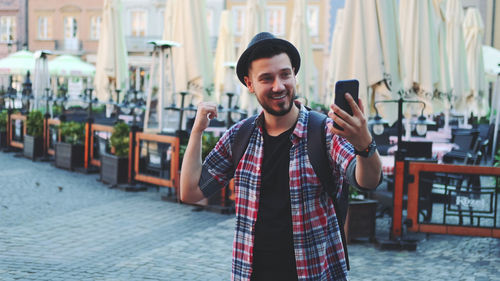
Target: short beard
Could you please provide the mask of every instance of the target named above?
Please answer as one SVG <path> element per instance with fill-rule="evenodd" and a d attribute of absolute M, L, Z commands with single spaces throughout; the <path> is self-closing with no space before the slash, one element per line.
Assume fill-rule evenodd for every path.
<path fill-rule="evenodd" d="M 292 98 L 290 103 L 289 106 L 278 111 L 275 110 L 265 104 L 264 104 L 258 99 L 257 99 L 259 103 L 266 112 L 274 116 L 279 116 L 277 117 L 283 116 L 289 113 L 294 105 L 294 101 L 296 98 L 295 90 L 292 95 Z"/>

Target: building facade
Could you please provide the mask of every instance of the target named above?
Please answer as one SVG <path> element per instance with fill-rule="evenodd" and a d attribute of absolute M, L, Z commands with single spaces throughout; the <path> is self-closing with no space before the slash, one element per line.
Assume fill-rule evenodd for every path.
<path fill-rule="evenodd" d="M 96 53 L 97 51 L 102 16 L 103 0 L 89 0 L 84 2 L 76 0 L 30 0 L 28 7 L 29 16 L 28 21 L 28 27 L 29 49 L 33 51 L 38 50 L 49 50 L 56 54 L 71 54 L 85 57 L 86 55 Z"/>
<path fill-rule="evenodd" d="M 8 55 L 8 54 L 22 49 L 28 47 L 27 36 L 27 27 L 26 23 L 27 15 L 27 0 L 2 0 L 0 3 L 0 59 Z"/>

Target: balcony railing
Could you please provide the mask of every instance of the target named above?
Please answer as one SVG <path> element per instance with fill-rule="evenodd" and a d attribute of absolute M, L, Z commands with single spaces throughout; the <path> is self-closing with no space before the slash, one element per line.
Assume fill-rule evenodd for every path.
<path fill-rule="evenodd" d="M 83 51 L 83 41 L 76 38 L 66 38 L 64 39 L 55 41 L 55 50 L 58 51 L 63 51 L 69 53 L 78 53 Z"/>

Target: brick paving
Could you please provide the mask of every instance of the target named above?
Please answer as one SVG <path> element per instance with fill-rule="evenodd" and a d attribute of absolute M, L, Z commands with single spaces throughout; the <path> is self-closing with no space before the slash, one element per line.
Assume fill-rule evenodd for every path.
<path fill-rule="evenodd" d="M 145 192 L 131 193 L 109 188 L 97 180 L 98 176 L 94 174 L 88 175 L 57 169 L 48 163 L 34 162 L 5 153 L 0 153 L 0 280 L 230 280 L 231 254 L 234 225 L 234 216 L 201 211 L 192 206 L 160 201 L 161 196 L 165 189 L 158 191 L 154 188 Z M 354 243 L 349 246 L 351 263 L 350 280 L 451 280 L 500 281 L 500 239 L 456 236 L 413 234 L 419 241 L 417 251 L 381 251 L 372 243 Z M 389 221 L 388 217 L 377 220 L 377 238 L 388 237 Z"/>

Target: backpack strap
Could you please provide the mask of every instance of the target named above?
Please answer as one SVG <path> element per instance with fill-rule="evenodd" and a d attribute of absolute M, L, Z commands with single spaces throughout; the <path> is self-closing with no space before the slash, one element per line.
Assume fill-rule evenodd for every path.
<path fill-rule="evenodd" d="M 253 115 L 245 120 L 236 133 L 235 138 L 231 146 L 233 166 L 234 168 L 233 173 L 234 173 L 248 145 L 254 126 L 254 122 L 258 115 Z"/>
<path fill-rule="evenodd" d="M 310 110 L 307 129 L 308 131 L 307 142 L 308 146 L 307 149 L 310 162 L 323 187 L 327 193 L 332 199 L 337 217 L 338 223 L 340 230 L 345 256 L 348 271 L 350 269 L 348 256 L 346 239 L 344 229 L 348 206 L 348 194 L 349 184 L 343 184 L 340 200 L 337 200 L 336 195 L 338 191 L 338 187 L 335 183 L 334 177 L 333 177 L 329 160 L 327 156 L 325 127 L 327 116 L 316 111 Z"/>

